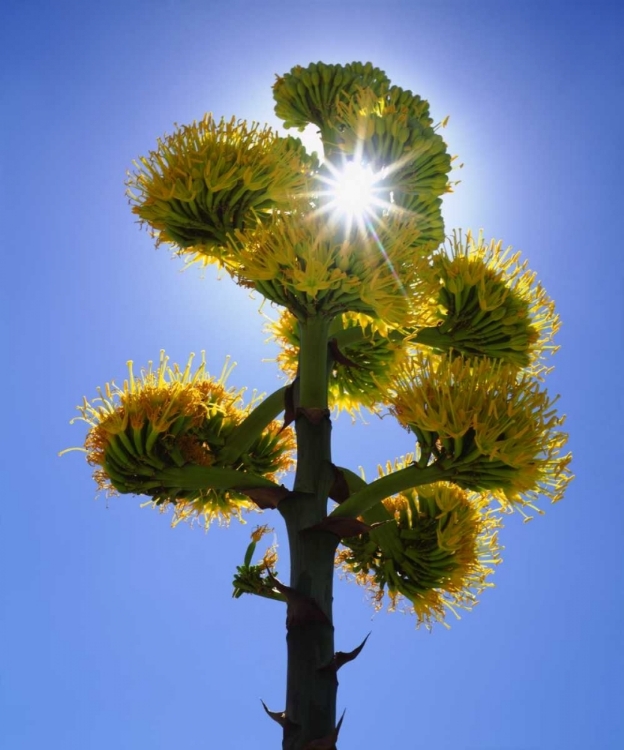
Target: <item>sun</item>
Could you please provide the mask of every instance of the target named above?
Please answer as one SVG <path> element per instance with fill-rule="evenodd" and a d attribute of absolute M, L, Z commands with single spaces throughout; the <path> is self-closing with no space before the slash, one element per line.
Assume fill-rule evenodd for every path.
<path fill-rule="evenodd" d="M 321 199 L 320 212 L 329 213 L 333 219 L 345 224 L 348 233 L 354 224 L 362 231 L 371 221 L 375 222 L 380 212 L 388 208 L 388 202 L 381 199 L 379 182 L 386 176 L 383 172 L 374 172 L 370 166 L 357 159 L 346 160 L 339 166 L 325 161 L 326 174 L 318 177 L 324 186 L 319 195 Z"/>
<path fill-rule="evenodd" d="M 333 208 L 347 218 L 356 219 L 363 217 L 371 210 L 374 202 L 374 188 L 376 177 L 371 168 L 355 161 L 351 161 L 346 163 L 341 172 L 337 174 L 331 189 L 333 196 Z"/>

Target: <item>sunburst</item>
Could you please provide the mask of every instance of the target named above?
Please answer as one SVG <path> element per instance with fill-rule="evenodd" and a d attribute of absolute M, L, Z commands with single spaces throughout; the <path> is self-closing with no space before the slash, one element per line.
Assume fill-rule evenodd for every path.
<path fill-rule="evenodd" d="M 383 184 L 387 176 L 387 170 L 374 171 L 370 165 L 361 160 L 357 152 L 352 159 L 343 158 L 338 164 L 326 159 L 321 172 L 316 175 L 321 187 L 318 193 L 318 212 L 329 215 L 334 222 L 344 224 L 346 234 L 348 235 L 355 226 L 362 234 L 370 230 L 370 226 L 378 223 L 384 213 L 392 209 L 387 185 Z"/>

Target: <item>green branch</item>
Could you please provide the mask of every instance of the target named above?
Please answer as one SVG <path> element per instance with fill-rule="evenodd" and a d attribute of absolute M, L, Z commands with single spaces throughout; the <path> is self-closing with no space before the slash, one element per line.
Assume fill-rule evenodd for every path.
<path fill-rule="evenodd" d="M 160 482 L 163 486 L 187 490 L 216 489 L 226 490 L 231 489 L 246 489 L 264 487 L 279 488 L 279 485 L 261 476 L 231 469 L 209 466 L 188 465 L 183 467 L 163 469 L 154 473 L 154 480 Z"/>
<path fill-rule="evenodd" d="M 436 349 L 446 350 L 452 347 L 453 343 L 452 337 L 442 332 L 438 326 L 437 326 L 420 329 L 412 339 L 418 343 L 423 344 Z"/>
<path fill-rule="evenodd" d="M 349 347 L 371 338 L 371 333 L 366 333 L 362 326 L 357 325 L 335 330 L 330 329 L 330 338 L 335 339 L 338 347 L 341 351 Z M 403 341 L 406 337 L 406 335 L 396 330 L 388 331 L 387 339 L 397 343 Z"/>
<path fill-rule="evenodd" d="M 361 516 L 385 498 L 414 487 L 439 481 L 449 478 L 452 473 L 435 464 L 423 468 L 413 465 L 377 479 L 352 495 L 329 515 L 333 517 L 356 517 Z"/>
<path fill-rule="evenodd" d="M 287 387 L 282 387 L 263 400 L 236 428 L 230 435 L 219 452 L 219 461 L 226 464 L 233 462 L 249 449 L 255 440 L 260 437 L 264 429 L 284 411 L 285 405 L 285 394 Z"/>

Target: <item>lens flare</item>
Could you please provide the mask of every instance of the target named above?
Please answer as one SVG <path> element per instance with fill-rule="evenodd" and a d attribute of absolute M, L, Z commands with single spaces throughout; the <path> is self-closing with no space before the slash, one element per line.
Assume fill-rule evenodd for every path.
<path fill-rule="evenodd" d="M 385 170 L 377 172 L 373 171 L 372 167 L 359 159 L 343 160 L 339 166 L 326 160 L 324 164 L 324 172 L 316 176 L 322 188 L 318 193 L 317 213 L 328 214 L 334 221 L 344 225 L 347 237 L 355 226 L 361 234 L 367 234 L 367 226 L 372 221 L 375 225 L 384 213 L 392 208 L 385 191 L 380 187 L 385 175 Z"/>
<path fill-rule="evenodd" d="M 374 185 L 376 181 L 376 177 L 371 168 L 354 161 L 347 163 L 341 172 L 337 175 L 332 189 L 334 209 L 349 218 L 360 218 L 367 214 L 373 204 L 374 194 Z"/>

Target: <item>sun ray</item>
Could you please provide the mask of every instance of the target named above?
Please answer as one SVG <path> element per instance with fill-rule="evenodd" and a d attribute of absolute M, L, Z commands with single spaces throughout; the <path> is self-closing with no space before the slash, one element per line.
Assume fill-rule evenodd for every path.
<path fill-rule="evenodd" d="M 392 208 L 392 204 L 380 196 L 383 192 L 387 192 L 387 186 L 382 187 L 380 183 L 386 179 L 386 169 L 375 172 L 372 167 L 359 159 L 357 150 L 352 159 L 344 159 L 339 166 L 326 159 L 323 165 L 323 172 L 316 175 L 317 181 L 321 187 L 317 193 L 319 202 L 316 212 L 323 215 L 328 214 L 337 222 L 344 223 L 346 236 L 349 236 L 354 224 L 362 235 L 366 232 L 366 224 L 370 221 L 378 221 L 383 214 Z"/>
<path fill-rule="evenodd" d="M 384 246 L 379 237 L 371 221 L 366 219 L 365 223 L 366 227 L 373 238 L 377 247 L 378 248 L 393 276 L 402 295 L 406 298 L 408 298 L 407 291 L 401 279 L 387 253 Z"/>
<path fill-rule="evenodd" d="M 329 214 L 330 218 L 344 226 L 345 237 L 350 237 L 355 224 L 358 235 L 371 237 L 397 283 L 397 288 L 404 297 L 408 297 L 407 291 L 386 251 L 377 231 L 376 227 L 382 225 L 390 212 L 411 213 L 405 209 L 392 203 L 392 193 L 387 181 L 388 176 L 401 168 L 406 158 L 399 159 L 399 163 L 385 166 L 375 172 L 371 165 L 362 160 L 362 141 L 358 140 L 353 157 L 343 159 L 340 166 L 328 159 L 323 162 L 322 172 L 316 175 L 317 182 L 324 187 L 316 193 L 318 202 L 313 213 L 318 216 Z"/>

